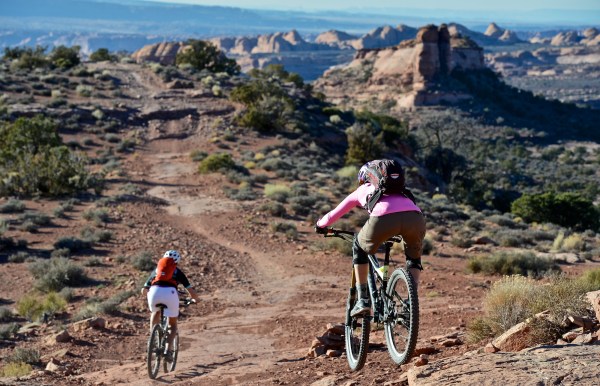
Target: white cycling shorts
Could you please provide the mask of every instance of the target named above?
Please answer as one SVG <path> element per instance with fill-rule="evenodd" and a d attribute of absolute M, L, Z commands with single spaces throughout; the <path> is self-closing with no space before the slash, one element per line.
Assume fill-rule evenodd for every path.
<path fill-rule="evenodd" d="M 151 312 L 156 312 L 160 309 L 155 305 L 160 303 L 164 304 L 168 307 L 164 309 L 164 315 L 170 317 L 178 317 L 179 311 L 179 301 L 178 294 L 176 288 L 170 287 L 160 287 L 155 285 L 150 287 L 147 295 L 148 303 Z"/>

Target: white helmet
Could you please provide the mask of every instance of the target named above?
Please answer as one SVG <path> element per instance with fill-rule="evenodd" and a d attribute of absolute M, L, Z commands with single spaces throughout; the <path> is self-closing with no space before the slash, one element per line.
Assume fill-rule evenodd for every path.
<path fill-rule="evenodd" d="M 179 253 L 175 250 L 168 250 L 163 254 L 163 258 L 171 258 L 176 262 L 174 263 L 179 263 L 181 257 Z"/>

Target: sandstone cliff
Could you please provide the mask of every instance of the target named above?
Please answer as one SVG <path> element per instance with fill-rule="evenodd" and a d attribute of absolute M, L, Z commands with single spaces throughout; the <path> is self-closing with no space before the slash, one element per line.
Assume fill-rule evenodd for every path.
<path fill-rule="evenodd" d="M 345 99 L 350 98 L 360 101 L 364 101 L 375 96 L 381 101 L 393 101 L 397 107 L 404 108 L 420 105 L 436 104 L 443 102 L 455 102 L 470 97 L 450 90 L 435 89 L 438 80 L 456 69 L 473 70 L 484 68 L 483 53 L 482 49 L 469 39 L 457 36 L 452 37 L 447 27 L 443 25 L 439 27 L 431 25 L 419 29 L 415 40 L 403 41 L 400 45 L 390 48 L 358 51 L 353 61 L 347 66 L 334 68 L 326 72 L 324 76 L 315 83 L 315 88 L 323 92 L 334 102 L 343 103 Z"/>
<path fill-rule="evenodd" d="M 342 31 L 334 30 L 330 30 L 323 33 L 319 34 L 315 40 L 316 43 L 325 44 L 334 47 L 351 48 L 351 42 L 357 39 L 357 37 L 349 34 Z"/>
<path fill-rule="evenodd" d="M 417 29 L 403 25 L 398 25 L 397 27 L 385 26 L 376 28 L 353 42 L 351 46 L 358 50 L 363 49 L 370 49 L 388 47 L 394 46 L 398 44 L 402 41 L 415 38 L 417 31 Z"/>

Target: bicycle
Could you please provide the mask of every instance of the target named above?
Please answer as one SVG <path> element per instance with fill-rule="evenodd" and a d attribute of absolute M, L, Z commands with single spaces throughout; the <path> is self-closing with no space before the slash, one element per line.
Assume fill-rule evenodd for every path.
<path fill-rule="evenodd" d="M 390 260 L 390 253 L 393 243 L 401 243 L 403 239 L 399 236 L 393 236 L 384 243 L 385 254 L 383 265 L 379 264 L 378 258 L 374 255 L 368 255 L 369 261 L 368 287 L 372 305 L 373 315 L 358 315 L 351 318 L 350 313 L 357 301 L 356 279 L 354 269 L 352 269 L 351 283 L 346 306 L 345 329 L 345 342 L 347 358 L 349 366 L 352 371 L 359 371 L 365 364 L 368 350 L 371 321 L 384 325 L 384 333 L 389 354 L 392 360 L 398 365 L 406 364 L 411 358 L 416 346 L 419 322 L 419 309 L 418 298 L 413 278 L 409 271 L 403 268 L 396 268 L 388 279 L 388 272 Z M 327 228 L 324 237 L 338 237 L 352 243 L 355 233 L 332 228 Z"/>
<path fill-rule="evenodd" d="M 170 361 L 166 358 L 165 350 L 169 333 L 169 328 L 168 317 L 164 315 L 164 309 L 168 307 L 164 304 L 160 303 L 156 305 L 160 310 L 160 322 L 153 327 L 148 341 L 147 350 L 147 366 L 148 374 L 150 379 L 155 379 L 159 371 L 161 359 L 163 363 L 163 371 L 167 373 L 175 370 L 179 348 L 179 335 L 177 331 L 170 349 L 172 350 L 172 357 Z M 194 303 L 192 299 L 180 299 L 180 305 L 184 307 Z M 178 293 L 184 293 L 180 291 Z"/>

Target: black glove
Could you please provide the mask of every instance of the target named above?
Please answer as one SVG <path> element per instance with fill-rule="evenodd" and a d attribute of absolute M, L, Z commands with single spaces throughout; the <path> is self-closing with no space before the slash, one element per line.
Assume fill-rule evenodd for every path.
<path fill-rule="evenodd" d="M 322 234 L 324 235 L 328 233 L 328 229 L 325 227 L 323 227 L 315 226 L 315 232 L 318 234 Z"/>

